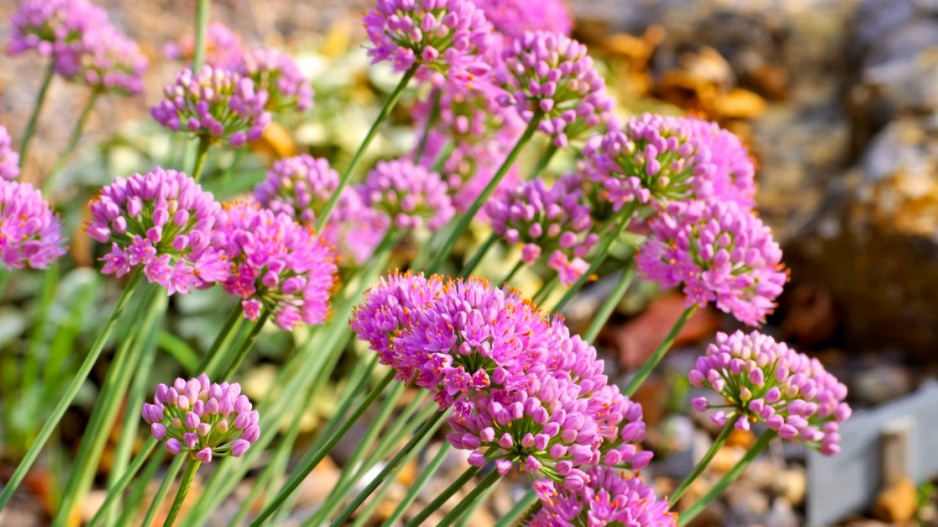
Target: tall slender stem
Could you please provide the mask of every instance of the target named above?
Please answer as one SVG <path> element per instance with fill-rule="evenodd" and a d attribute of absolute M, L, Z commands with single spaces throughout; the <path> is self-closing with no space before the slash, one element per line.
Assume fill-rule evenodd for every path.
<path fill-rule="evenodd" d="M 77 394 L 98 358 L 114 329 L 117 321 L 139 284 L 142 274 L 138 268 L 133 274 L 116 306 L 111 316 L 96 339 L 79 369 L 68 386 L 62 398 L 55 407 L 40 431 L 35 441 L 0 494 L 0 511 L 6 505 L 32 465 L 38 457 L 42 449 Z"/>
<path fill-rule="evenodd" d="M 496 283 L 495 286 L 506 284 L 510 284 L 511 281 L 524 266 L 525 264 L 523 260 L 519 260 L 512 268 L 509 272 L 501 281 Z"/>
<path fill-rule="evenodd" d="M 547 299 L 559 283 L 559 276 L 555 273 L 551 279 L 543 283 L 538 291 L 532 296 L 532 301 L 535 305 L 539 305 L 547 300 Z"/>
<path fill-rule="evenodd" d="M 52 187 L 55 180 L 64 168 L 75 149 L 80 138 L 83 132 L 88 119 L 101 92 L 94 88 L 89 95 L 88 99 L 71 133 L 66 149 L 60 154 L 52 171 L 43 183 L 42 190 L 44 193 L 49 191 Z"/>
<path fill-rule="evenodd" d="M 629 265 L 623 272 L 616 285 L 595 315 L 583 337 L 586 342 L 590 342 L 594 341 L 623 297 L 628 289 L 634 277 L 635 270 L 633 265 Z"/>
<path fill-rule="evenodd" d="M 252 348 L 256 340 L 270 316 L 270 310 L 265 308 L 252 329 L 251 332 L 240 348 L 232 363 L 228 367 L 223 377 L 225 379 L 231 379 L 238 370 Z"/>
<path fill-rule="evenodd" d="M 465 278 L 472 274 L 475 269 L 476 269 L 492 246 L 498 241 L 498 235 L 493 232 L 474 253 L 470 259 L 464 266 L 460 273 L 460 277 Z"/>
<path fill-rule="evenodd" d="M 709 503 L 722 494 L 730 484 L 738 478 L 751 463 L 769 444 L 777 435 L 777 432 L 773 430 L 766 430 L 760 437 L 756 443 L 732 469 L 728 472 L 702 497 L 686 510 L 679 514 L 678 525 L 682 527 L 691 522 Z"/>
<path fill-rule="evenodd" d="M 675 323 L 665 338 L 658 347 L 631 379 L 626 387 L 623 391 L 624 396 L 632 397 L 641 385 L 660 362 L 671 346 L 683 327 L 696 310 L 696 306 L 692 305 L 684 310 L 680 317 Z"/>
<path fill-rule="evenodd" d="M 496 470 L 492 470 L 463 500 L 446 515 L 438 525 L 438 527 L 448 527 L 456 521 L 485 494 L 488 489 L 494 485 L 500 480 L 501 476 Z"/>
<path fill-rule="evenodd" d="M 439 88 L 434 88 L 431 97 L 431 108 L 430 113 L 424 125 L 414 157 L 414 162 L 419 164 L 425 152 L 431 130 L 439 117 L 442 92 Z"/>
<path fill-rule="evenodd" d="M 555 312 L 559 312 L 567 305 L 585 284 L 595 273 L 605 260 L 614 244 L 626 230 L 639 206 L 639 202 L 632 202 L 624 207 L 615 218 L 619 222 L 616 228 L 613 232 L 608 234 L 601 239 L 595 255 L 593 255 L 591 264 L 587 270 L 568 290 L 564 295 L 550 311 Z"/>
<path fill-rule="evenodd" d="M 207 137 L 203 136 L 199 138 L 196 156 L 194 167 L 192 173 L 192 178 L 198 183 L 202 175 L 207 158 L 209 150 L 211 146 L 211 142 Z"/>
<path fill-rule="evenodd" d="M 231 340 L 240 326 L 241 321 L 245 320 L 243 316 L 243 309 L 239 303 L 232 310 L 209 350 L 202 359 L 193 373 L 198 374 L 205 372 L 214 371 L 217 362 L 221 355 L 220 351 L 229 345 Z"/>
<path fill-rule="evenodd" d="M 559 148 L 552 142 L 543 153 L 533 171 L 530 179 L 536 178 L 549 166 L 550 162 L 559 150 Z"/>
<path fill-rule="evenodd" d="M 54 75 L 55 69 L 55 60 L 50 58 L 50 62 L 47 68 L 39 91 L 20 143 L 19 154 L 19 162 L 21 169 L 25 164 L 26 156 L 29 144 L 34 135 L 38 119 Z"/>
<path fill-rule="evenodd" d="M 195 458 L 190 458 L 185 472 L 183 476 L 179 487 L 166 519 L 163 524 L 163 527 L 172 527 L 174 524 L 184 502 L 187 494 L 195 477 L 201 462 Z"/>
<path fill-rule="evenodd" d="M 355 410 L 346 420 L 342 427 L 327 441 L 301 466 L 296 468 L 288 481 L 274 499 L 251 524 L 252 527 L 259 527 L 282 505 L 289 495 L 293 493 L 302 481 L 337 444 L 369 406 L 375 401 L 394 378 L 393 370 L 375 387 Z"/>
<path fill-rule="evenodd" d="M 693 469 L 670 495 L 668 499 L 670 503 L 676 504 L 693 482 L 702 474 L 718 451 L 720 450 L 729 438 L 735 427 L 735 419 L 728 419 L 726 423 L 709 449 L 700 461 L 699 460 Z"/>
<path fill-rule="evenodd" d="M 114 485 L 110 486 L 105 500 L 92 518 L 88 523 L 89 527 L 93 527 L 103 520 L 105 516 L 112 506 L 121 496 L 123 492 L 143 466 L 149 456 L 157 446 L 158 440 L 151 436 L 145 443 L 128 468 Z"/>
<path fill-rule="evenodd" d="M 175 456 L 169 468 L 148 509 L 141 527 L 150 527 L 155 519 L 161 505 L 186 459 L 187 454 L 180 454 Z"/>
<path fill-rule="evenodd" d="M 532 117 L 530 123 L 504 161 L 485 188 L 470 206 L 465 213 L 457 216 L 458 220 L 455 227 L 446 240 L 426 270 L 429 275 L 438 271 L 455 246 L 457 241 L 467 229 L 472 220 L 484 204 L 498 187 L 524 148 L 534 135 L 543 115 L 539 110 Z"/>
<path fill-rule="evenodd" d="M 209 24 L 211 0 L 199 0 L 196 9 L 195 34 L 195 45 L 193 59 L 193 71 L 197 72 L 201 69 L 205 62 L 206 42 L 207 29 Z"/>
<path fill-rule="evenodd" d="M 419 67 L 419 63 L 415 63 L 412 67 L 405 72 L 400 82 L 389 96 L 363 141 L 351 159 L 350 163 L 341 177 L 338 186 L 335 190 L 319 216 L 315 226 L 317 232 L 321 232 L 332 213 L 344 188 L 348 185 L 353 174 L 368 147 L 374 139 L 381 124 L 385 121 L 396 104 Z"/>
<path fill-rule="evenodd" d="M 512 508 L 508 513 L 500 518 L 494 527 L 507 527 L 515 525 L 518 520 L 522 518 L 532 505 L 538 502 L 538 497 L 535 491 L 531 487 L 524 495 Z"/>
<path fill-rule="evenodd" d="M 381 527 L 389 527 L 395 524 L 398 520 L 416 499 L 420 492 L 429 480 L 436 472 L 442 464 L 452 447 L 449 442 L 445 442 L 439 449 L 437 453 L 431 461 L 421 472 L 418 478 L 411 487 L 403 500 L 398 505 L 393 512 L 381 525 Z"/>
<path fill-rule="evenodd" d="M 416 527 L 422 524 L 431 514 L 437 510 L 451 497 L 468 483 L 481 469 L 480 467 L 471 466 L 459 477 L 455 480 L 416 516 L 407 523 L 405 527 Z"/>
<path fill-rule="evenodd" d="M 428 420 L 403 448 L 398 453 L 382 470 L 379 474 L 372 479 L 369 483 L 342 512 L 337 519 L 332 522 L 332 527 L 338 527 L 343 525 L 357 509 L 374 491 L 396 467 L 400 465 L 407 454 L 413 450 L 419 442 L 447 416 L 449 412 L 439 412 Z"/>

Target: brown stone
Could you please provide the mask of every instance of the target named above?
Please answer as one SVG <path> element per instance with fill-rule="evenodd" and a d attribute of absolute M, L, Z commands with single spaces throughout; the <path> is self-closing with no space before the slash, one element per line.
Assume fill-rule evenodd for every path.
<path fill-rule="evenodd" d="M 873 516 L 880 520 L 888 522 L 908 522 L 914 517 L 918 504 L 916 483 L 907 478 L 903 478 L 881 492 L 877 497 L 872 509 Z"/>

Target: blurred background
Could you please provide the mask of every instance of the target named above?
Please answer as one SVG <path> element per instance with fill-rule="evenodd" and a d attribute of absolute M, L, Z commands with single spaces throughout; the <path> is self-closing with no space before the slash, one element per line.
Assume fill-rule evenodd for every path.
<path fill-rule="evenodd" d="M 741 137 L 758 161 L 758 209 L 783 246 L 792 279 L 768 330 L 800 350 L 812 353 L 851 388 L 851 404 L 870 408 L 899 398 L 938 378 L 938 2 L 927 0 L 569 0 L 576 22 L 574 37 L 588 44 L 602 67 L 623 116 L 644 111 L 695 115 L 716 121 Z M 317 106 L 287 126 L 273 127 L 255 149 L 255 171 L 274 158 L 305 151 L 339 160 L 358 145 L 385 93 L 397 79 L 387 70 L 367 67 L 360 17 L 370 0 L 218 0 L 213 4 L 212 19 L 230 26 L 248 46 L 270 45 L 290 51 L 313 81 Z M 167 155 L 169 140 L 149 118 L 148 110 L 181 67 L 163 56 L 163 47 L 192 32 L 193 0 L 96 0 L 151 59 L 144 96 L 130 99 L 105 98 L 98 103 L 69 173 L 71 183 L 93 188 Z M 651 447 L 663 454 L 653 470 L 664 494 L 675 474 L 687 473 L 679 453 L 707 448 L 709 422 L 683 412 L 686 393 L 671 387 L 716 330 L 734 327 L 723 315 L 703 310 L 685 329 L 669 361 L 672 369 L 648 383 L 638 397 L 646 408 Z M 784 451 L 758 464 L 694 525 L 758 525 L 785 527 L 803 524 L 806 489 L 805 452 Z M 683 299 L 650 291 L 631 293 L 598 341 L 613 371 L 624 373 L 644 361 L 683 308 Z M 86 98 L 82 88 L 55 81 L 43 113 L 24 176 L 27 181 L 51 169 Z M 923 523 L 937 525 L 932 487 L 906 481 L 884 490 L 868 508 L 842 522 L 852 526 Z M 33 56 L 12 58 L 0 55 L 0 117 L 17 140 L 38 91 L 42 66 Z M 179 299 L 176 334 L 193 341 L 212 337 L 204 324 L 220 324 L 208 298 Z M 374 158 L 396 156 L 414 143 L 406 104 L 371 153 Z M 0 342 L 15 338 L 30 311 L 0 308 Z M 587 318 L 602 297 L 604 284 L 599 282 L 568 312 L 573 323 Z M 717 459 L 714 470 L 731 467 L 752 437 L 740 434 Z M 77 262 L 94 262 L 86 237 L 72 236 Z M 271 376 L 263 361 L 253 372 L 258 391 Z M 0 3 L 0 19 L 7 20 L 17 6 L 8 0 Z M 327 401 L 310 416 L 309 430 L 328 408 Z M 274 358 L 279 344 L 274 338 L 263 346 Z M 28 526 L 31 508 L 42 504 L 20 504 Z M 0 43 L 9 41 L 9 27 L 0 24 Z M 316 489 L 309 487 L 303 500 L 314 504 Z M 499 503 L 477 514 L 498 515 Z M 63 213 L 76 226 L 80 212 Z M 488 525 L 486 517 L 470 524 Z"/>

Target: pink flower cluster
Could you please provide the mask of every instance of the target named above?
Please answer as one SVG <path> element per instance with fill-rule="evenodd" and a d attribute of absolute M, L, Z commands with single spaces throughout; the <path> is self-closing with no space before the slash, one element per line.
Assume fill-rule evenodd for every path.
<path fill-rule="evenodd" d="M 592 179 L 604 187 L 606 197 L 617 210 L 628 202 L 657 203 L 663 206 L 668 202 L 689 199 L 715 199 L 735 202 L 746 209 L 752 209 L 755 192 L 754 175 L 755 169 L 747 151 L 737 137 L 714 123 L 693 118 L 672 117 L 647 113 L 630 119 L 623 130 L 613 129 L 603 136 L 589 142 L 584 150 L 588 163 L 588 172 Z"/>
<path fill-rule="evenodd" d="M 211 22 L 206 33 L 205 52 L 205 63 L 216 68 L 231 70 L 237 70 L 241 65 L 244 51 L 240 37 L 221 22 Z M 167 43 L 162 50 L 167 58 L 183 61 L 189 61 L 194 57 L 195 41 L 193 34 L 185 35 L 179 42 Z"/>
<path fill-rule="evenodd" d="M 851 415 L 851 409 L 845 401 L 848 389 L 823 367 L 817 359 L 810 358 L 767 336 L 756 332 L 747 334 L 738 331 L 730 335 L 718 332 L 715 343 L 708 347 L 705 355 L 698 358 L 695 368 L 689 374 L 690 383 L 699 388 L 707 388 L 719 394 L 731 410 L 719 410 L 710 415 L 713 421 L 722 426 L 729 420 L 734 420 L 736 429 L 749 430 L 751 422 L 761 422 L 785 439 L 802 441 L 826 455 L 839 453 L 839 426 Z M 712 407 L 705 396 L 692 400 L 693 408 L 702 412 Z"/>
<path fill-rule="evenodd" d="M 406 71 L 415 64 L 419 64 L 418 78 L 440 84 L 445 78 L 454 77 L 469 79 L 486 73 L 490 69 L 482 57 L 491 45 L 492 27 L 471 0 L 377 0 L 377 5 L 365 15 L 363 21 L 367 34 L 373 45 L 367 52 L 374 62 L 391 61 L 396 71 Z"/>
<path fill-rule="evenodd" d="M 421 227 L 425 222 L 427 227 L 434 230 L 443 226 L 455 213 L 447 186 L 438 174 L 414 163 L 405 157 L 397 160 L 380 162 L 368 175 L 359 189 L 365 204 L 388 215 L 397 228 L 406 229 Z"/>
<path fill-rule="evenodd" d="M 614 101 L 606 93 L 605 82 L 595 69 L 592 58 L 588 55 L 586 46 L 561 34 L 539 31 L 527 32 L 513 40 L 502 52 L 504 66 L 496 71 L 497 77 L 505 91 L 496 98 L 502 106 L 513 107 L 526 122 L 531 122 L 536 113 L 542 115 L 538 130 L 552 137 L 555 145 L 562 148 L 567 146 L 570 140 L 576 139 L 599 127 L 609 125 Z"/>
<path fill-rule="evenodd" d="M 720 309 L 748 325 L 760 325 L 775 306 L 775 300 L 781 293 L 788 276 L 781 263 L 782 252 L 778 244 L 773 240 L 770 229 L 749 211 L 730 201 L 674 201 L 650 222 L 650 235 L 636 256 L 637 268 L 647 280 L 659 282 L 664 288 L 682 285 L 688 304 L 705 305 L 712 302 Z"/>
<path fill-rule="evenodd" d="M 635 527 L 677 527 L 677 514 L 669 512 L 669 506 L 667 502 L 656 497 L 652 488 L 643 481 L 641 477 L 611 468 L 595 468 L 588 472 L 589 483 L 575 492 L 562 488 L 558 491 L 552 482 L 541 480 L 535 483 L 535 488 L 543 507 L 525 524 L 529 527 L 556 527 L 616 525 Z"/>
<path fill-rule="evenodd" d="M 339 199 L 336 208 L 323 231 L 323 237 L 338 250 L 343 262 L 347 261 L 349 265 L 363 265 L 369 260 L 383 240 L 387 237 L 391 228 L 391 219 L 382 212 L 370 206 L 362 196 L 358 187 L 346 187 Z"/>
<path fill-rule="evenodd" d="M 536 31 L 541 30 L 565 35 L 569 35 L 572 30 L 574 22 L 568 7 L 563 0 L 542 0 L 538 2 L 532 2 L 528 0 L 473 0 L 476 6 L 481 9 L 497 31 L 509 38 L 520 36 L 526 31 Z"/>
<path fill-rule="evenodd" d="M 0 180 L 12 181 L 17 179 L 20 173 L 19 164 L 19 156 L 12 146 L 12 140 L 7 130 L 4 126 L 0 125 Z"/>
<path fill-rule="evenodd" d="M 266 179 L 255 187 L 254 198 L 264 207 L 276 213 L 284 213 L 305 225 L 313 225 L 315 221 L 316 211 L 325 204 L 339 185 L 339 174 L 331 168 L 327 160 L 304 154 L 278 160 L 266 174 Z"/>
<path fill-rule="evenodd" d="M 189 381 L 178 377 L 171 387 L 161 383 L 156 389 L 153 404 L 145 403 L 142 408 L 142 417 L 149 426 L 154 439 L 165 442 L 165 449 L 172 454 L 187 452 L 203 463 L 210 463 L 213 458 L 228 456 L 241 457 L 260 436 L 259 415 L 247 397 L 241 393 L 241 386 L 237 383 L 211 383 L 205 373 Z"/>
<path fill-rule="evenodd" d="M 282 329 L 291 330 L 301 323 L 312 325 L 324 322 L 329 314 L 330 294 L 335 282 L 337 269 L 333 249 L 314 233 L 313 228 L 300 225 L 289 216 L 261 208 L 257 203 L 238 202 L 233 204 L 226 204 L 216 229 L 216 246 L 222 249 L 230 264 L 231 273 L 221 283 L 226 292 L 241 298 L 245 317 L 254 321 L 265 308 L 272 313 L 274 322 Z"/>
<path fill-rule="evenodd" d="M 96 89 L 133 95 L 142 92 L 142 76 L 147 66 L 147 60 L 141 53 L 136 43 L 128 38 L 111 24 L 106 11 L 87 0 L 26 0 L 11 18 L 12 32 L 9 50 L 13 55 L 36 49 L 41 55 L 53 58 L 56 73 L 68 79 L 83 82 Z"/>
<path fill-rule="evenodd" d="M 33 188 L 30 184 L 0 179 L 0 264 L 8 269 L 17 269 L 25 267 L 43 269 L 63 255 L 66 251 L 61 222 L 44 200 L 39 190 Z"/>
<path fill-rule="evenodd" d="M 205 288 L 229 276 L 228 260 L 224 253 L 212 245 L 215 234 L 215 225 L 221 214 L 221 206 L 190 177 L 179 172 L 157 168 L 146 175 L 136 174 L 128 178 L 118 177 L 115 182 L 103 188 L 99 196 L 89 203 L 92 219 L 83 227 L 90 236 L 102 243 L 112 242 L 111 251 L 102 258 L 105 263 L 102 272 L 120 277 L 141 266 L 149 282 L 157 283 L 166 288 L 168 294 L 187 293 L 193 288 Z"/>
<path fill-rule="evenodd" d="M 174 83 L 164 87 L 164 99 L 157 105 L 151 108 L 151 114 L 158 123 L 174 131 L 186 130 L 200 137 L 217 141 L 228 139 L 232 146 L 237 147 L 260 138 L 265 128 L 271 122 L 271 114 L 265 110 L 269 94 L 263 90 L 257 90 L 252 80 L 231 71 L 205 66 L 197 74 L 188 69 L 182 70 Z"/>
<path fill-rule="evenodd" d="M 579 488 L 589 481 L 588 468 L 611 460 L 618 468 L 638 469 L 648 463 L 651 454 L 621 444 L 627 437 L 639 443 L 645 436 L 639 407 L 610 387 L 594 348 L 568 332 L 560 319 L 550 322 L 531 304 L 510 288 L 492 289 L 488 282 L 476 279 L 452 280 L 408 274 L 393 274 L 369 291 L 354 315 L 350 325 L 379 355 L 381 362 L 395 368 L 399 381 L 412 382 L 433 392 L 440 407 L 453 407 L 448 440 L 457 448 L 472 450 L 468 462 L 480 466 L 491 460 L 502 475 L 515 468 L 562 482 L 566 488 Z"/>
<path fill-rule="evenodd" d="M 576 281 L 589 266 L 582 259 L 598 240 L 598 235 L 594 233 L 589 207 L 580 189 L 581 177 L 573 174 L 561 178 L 551 188 L 540 178 L 522 183 L 512 191 L 488 203 L 485 209 L 494 231 L 509 243 L 522 245 L 522 261 L 532 266 L 544 252 L 550 254 L 548 265 L 556 270 L 562 284 L 569 285 Z"/>
<path fill-rule="evenodd" d="M 244 54 L 238 71 L 245 77 L 252 79 L 257 89 L 268 92 L 267 110 L 277 112 L 290 108 L 302 111 L 310 109 L 313 103 L 313 90 L 309 80 L 301 71 L 292 57 L 273 48 L 261 48 Z"/>

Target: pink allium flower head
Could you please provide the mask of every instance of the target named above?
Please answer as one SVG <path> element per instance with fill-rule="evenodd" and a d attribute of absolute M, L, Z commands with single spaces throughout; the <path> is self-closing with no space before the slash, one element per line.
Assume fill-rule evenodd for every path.
<path fill-rule="evenodd" d="M 781 262 L 782 253 L 769 228 L 754 214 L 731 201 L 708 200 L 671 202 L 650 224 L 651 234 L 636 256 L 637 267 L 646 279 L 658 282 L 664 287 L 673 287 L 682 284 L 689 304 L 705 305 L 711 301 L 720 309 L 748 325 L 760 325 L 775 306 L 775 300 L 780 294 L 788 276 Z"/>
<path fill-rule="evenodd" d="M 391 221 L 388 216 L 366 204 L 358 187 L 346 187 L 340 197 L 335 209 L 324 229 L 323 236 L 328 242 L 336 247 L 342 257 L 341 262 L 352 266 L 361 265 L 368 261 L 389 232 Z"/>
<path fill-rule="evenodd" d="M 396 334 L 411 326 L 413 317 L 441 293 L 443 289 L 443 282 L 437 275 L 427 278 L 421 274 L 393 272 L 382 278 L 379 283 L 366 292 L 364 302 L 357 307 L 349 323 L 360 339 L 368 342 L 372 350 L 379 354 L 380 363 L 397 368 L 397 358 L 392 349 L 393 340 Z M 409 371 L 404 374 L 409 379 L 413 377 L 413 371 Z"/>
<path fill-rule="evenodd" d="M 422 166 L 416 165 L 409 159 L 404 158 L 396 160 L 379 162 L 366 178 L 363 184 L 359 187 L 366 204 L 387 214 L 397 228 L 405 229 L 419 227 L 425 223 L 428 228 L 437 229 L 443 226 L 455 213 L 447 186 L 438 175 Z"/>
<path fill-rule="evenodd" d="M 87 0 L 25 0 L 11 18 L 12 31 L 8 51 L 14 55 L 36 49 L 43 57 L 51 57 L 54 61 L 56 73 L 68 77 L 75 75 L 79 68 L 79 57 L 84 51 L 84 38 L 87 33 L 98 31 L 110 25 L 106 11 Z"/>
<path fill-rule="evenodd" d="M 630 119 L 623 130 L 612 130 L 600 138 L 589 142 L 584 149 L 589 173 L 592 179 L 604 187 L 606 197 L 618 211 L 624 203 L 636 201 L 640 203 L 664 203 L 675 200 L 716 198 L 725 201 L 733 201 L 748 209 L 752 208 L 755 191 L 754 166 L 741 142 L 732 134 L 710 122 L 694 118 L 673 117 L 647 114 Z"/>
<path fill-rule="evenodd" d="M 147 60 L 140 51 L 136 42 L 128 38 L 112 26 L 106 26 L 84 33 L 82 37 L 82 53 L 77 55 L 78 67 L 74 75 L 68 79 L 84 83 L 98 91 L 135 95 L 143 91 L 143 76 L 148 64 Z"/>
<path fill-rule="evenodd" d="M 511 42 L 502 53 L 504 67 L 497 70 L 496 74 L 505 91 L 496 98 L 501 105 L 514 107 L 525 122 L 530 122 L 537 111 L 543 115 L 538 130 L 552 137 L 556 147 L 566 147 L 569 142 L 611 122 L 614 102 L 607 94 L 604 80 L 595 69 L 592 58 L 588 56 L 586 46 L 561 34 L 538 31 L 525 33 Z"/>
<path fill-rule="evenodd" d="M 8 269 L 17 269 L 25 267 L 43 269 L 62 256 L 66 251 L 61 222 L 42 198 L 40 191 L 29 184 L 0 179 L 0 260 L 0 264 Z"/>
<path fill-rule="evenodd" d="M 329 314 L 331 291 L 335 283 L 337 270 L 333 248 L 315 234 L 312 228 L 301 225 L 285 214 L 277 214 L 254 203 L 238 202 L 226 205 L 217 229 L 219 233 L 217 244 L 226 254 L 231 266 L 231 274 L 222 284 L 225 291 L 242 299 L 245 317 L 253 320 L 259 316 L 261 308 L 271 310 L 274 322 L 283 329 L 290 330 L 301 324 L 319 324 L 324 322 Z"/>
<path fill-rule="evenodd" d="M 252 79 L 257 89 L 266 91 L 269 95 L 266 107 L 270 112 L 277 112 L 292 108 L 301 111 L 311 109 L 313 102 L 313 91 L 310 81 L 301 71 L 292 57 L 273 48 L 254 50 L 244 55 L 239 71 L 245 77 Z"/>
<path fill-rule="evenodd" d="M 19 164 L 19 154 L 13 149 L 11 138 L 7 130 L 4 126 L 0 125 L 0 180 L 6 180 L 11 181 L 17 179 L 20 173 Z"/>
<path fill-rule="evenodd" d="M 165 442 L 166 450 L 173 454 L 185 452 L 206 464 L 214 458 L 229 456 L 241 457 L 260 436 L 259 415 L 245 395 L 241 394 L 241 386 L 237 383 L 211 383 L 205 373 L 189 381 L 178 377 L 172 385 L 159 384 L 155 392 L 153 404 L 143 403 L 142 418 L 151 428 L 151 432 L 156 439 Z"/>
<path fill-rule="evenodd" d="M 468 80 L 486 73 L 489 67 L 482 57 L 491 45 L 492 28 L 481 11 L 469 0 L 378 0 L 376 7 L 366 14 L 362 22 L 373 45 L 367 52 L 375 64 L 387 60 L 392 62 L 396 71 L 406 71 L 416 63 L 421 66 L 417 74 L 418 78 L 439 84 L 446 78 L 457 77 Z"/>
<path fill-rule="evenodd" d="M 588 483 L 577 489 L 555 488 L 554 482 L 543 480 L 535 481 L 534 486 L 543 506 L 526 525 L 530 527 L 554 527 L 616 525 L 632 527 L 677 527 L 677 514 L 669 512 L 669 504 L 655 496 L 654 490 L 637 475 L 610 468 L 594 468 L 588 472 Z"/>
<path fill-rule="evenodd" d="M 339 185 L 339 174 L 331 168 L 327 160 L 303 154 L 296 156 L 278 160 L 267 173 L 266 179 L 255 188 L 254 197 L 264 207 L 276 213 L 284 213 L 305 225 L 311 225 L 315 223 L 316 212 L 324 206 Z"/>
<path fill-rule="evenodd" d="M 486 19 L 490 21 L 497 31 L 510 38 L 521 36 L 526 31 L 536 31 L 541 30 L 565 35 L 569 35 L 572 30 L 574 22 L 568 7 L 563 0 L 542 0 L 538 2 L 532 2 L 528 0 L 473 0 L 476 6 L 483 10 Z"/>
<path fill-rule="evenodd" d="M 738 429 L 748 429 L 750 422 L 762 422 L 785 439 L 800 441 L 828 456 L 839 452 L 839 427 L 852 413 L 846 401 L 847 388 L 825 369 L 818 360 L 797 352 L 786 345 L 756 331 L 748 334 L 738 331 L 732 334 L 717 333 L 716 342 L 707 348 L 705 355 L 698 357 L 696 365 L 689 375 L 690 383 L 699 388 L 711 389 L 723 398 L 732 408 L 730 415 L 723 413 L 717 418 L 722 422 L 732 421 Z M 710 405 L 705 398 L 695 399 L 693 406 L 699 411 L 706 411 Z"/>
<path fill-rule="evenodd" d="M 582 177 L 572 174 L 559 179 L 550 189 L 541 178 L 523 182 L 511 192 L 487 203 L 486 210 L 494 231 L 510 243 L 522 246 L 522 259 L 529 265 L 534 264 L 542 254 L 552 255 L 548 264 L 559 265 L 558 271 L 566 270 L 578 265 L 571 262 L 582 259 L 599 238 L 593 231 L 590 207 L 579 189 Z M 570 285 L 581 276 L 581 272 L 560 272 L 562 284 Z M 565 258 L 552 257 L 554 253 L 561 253 Z M 584 267 L 580 264 L 576 269 Z"/>
<path fill-rule="evenodd" d="M 99 196 L 89 202 L 92 219 L 83 227 L 90 236 L 102 243 L 111 242 L 111 251 L 102 258 L 105 264 L 101 272 L 121 276 L 141 265 L 148 281 L 166 287 L 168 294 L 187 293 L 193 288 L 205 288 L 229 276 L 227 257 L 211 244 L 216 235 L 215 224 L 221 213 L 221 206 L 190 177 L 183 173 L 157 168 L 145 175 L 136 174 L 127 179 L 120 177 L 113 183 L 103 188 Z"/>
<path fill-rule="evenodd" d="M 213 22 L 209 25 L 206 37 L 205 63 L 217 68 L 232 70 L 236 70 L 241 66 L 244 53 L 240 37 L 223 24 L 219 22 Z M 188 62 L 192 60 L 194 53 L 194 36 L 190 34 L 182 38 L 178 43 L 174 42 L 166 44 L 163 51 L 167 58 Z"/>
<path fill-rule="evenodd" d="M 265 128 L 271 122 L 271 114 L 264 109 L 268 99 L 268 92 L 256 89 L 253 81 L 234 72 L 206 65 L 196 74 L 187 68 L 179 74 L 175 82 L 164 88 L 164 98 L 158 105 L 151 108 L 151 114 L 158 123 L 174 131 L 188 131 L 202 138 L 209 138 L 215 141 L 228 140 L 232 146 L 237 147 L 260 138 Z"/>

